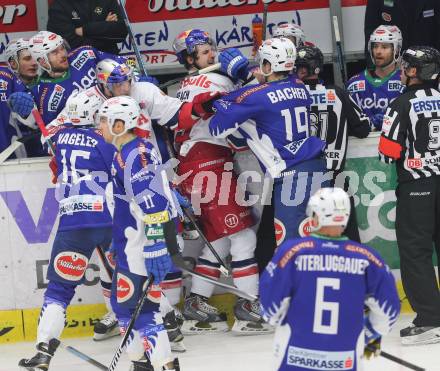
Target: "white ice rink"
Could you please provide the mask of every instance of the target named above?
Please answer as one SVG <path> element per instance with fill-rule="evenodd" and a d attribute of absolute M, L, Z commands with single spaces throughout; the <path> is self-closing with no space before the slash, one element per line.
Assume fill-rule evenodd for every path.
<path fill-rule="evenodd" d="M 272 335 L 245 337 L 237 337 L 229 333 L 195 336 L 186 336 L 185 341 L 187 352 L 179 355 L 182 371 L 271 371 L 271 351 Z M 399 336 L 399 329 L 406 326 L 410 322 L 410 317 L 404 315 L 396 325 L 392 333 L 385 338 L 382 347 L 384 351 L 424 368 L 428 371 L 440 371 L 440 344 L 404 347 L 400 345 Z M 120 339 L 116 337 L 102 342 L 95 342 L 88 338 L 64 340 L 65 345 L 70 345 L 94 358 L 105 365 L 109 364 Z M 0 345 L 0 371 L 7 371 L 18 370 L 17 363 L 20 358 L 32 356 L 35 352 L 34 343 L 17 343 L 9 345 Z M 56 354 L 51 364 L 50 371 L 90 371 L 99 369 L 74 356 L 63 349 L 59 349 Z M 374 360 L 364 362 L 365 366 L 364 371 L 404 371 L 409 369 L 380 357 Z M 129 361 L 123 356 L 120 361 L 117 370 L 129 371 Z"/>

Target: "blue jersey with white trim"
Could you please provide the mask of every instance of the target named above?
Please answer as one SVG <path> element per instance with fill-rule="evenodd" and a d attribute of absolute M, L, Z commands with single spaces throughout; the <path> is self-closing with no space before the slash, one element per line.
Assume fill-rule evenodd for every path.
<path fill-rule="evenodd" d="M 114 146 L 106 143 L 99 130 L 88 127 L 78 127 L 68 123 L 59 126 L 53 127 L 48 131 L 55 146 L 55 159 L 57 166 L 57 186 L 56 193 L 59 204 L 60 221 L 58 230 L 61 231 L 84 228 L 106 227 L 112 225 L 112 219 L 107 204 L 105 192 L 107 186 L 111 179 L 111 164 L 116 150 Z"/>
<path fill-rule="evenodd" d="M 96 85 L 96 74 L 95 69 L 98 62 L 106 58 L 110 58 L 122 63 L 125 62 L 125 58 L 102 52 L 90 46 L 81 46 L 69 52 L 68 57 L 69 69 L 60 78 L 50 78 L 46 73 L 39 79 L 38 83 L 31 91 L 44 122 L 48 124 L 57 117 L 64 107 L 67 99 L 74 91 L 80 91 Z"/>
<path fill-rule="evenodd" d="M 143 253 L 143 247 L 154 243 L 154 239 L 148 239 L 145 233 L 145 224 L 160 224 L 168 221 L 175 216 L 175 204 L 164 167 L 161 162 L 159 154 L 153 144 L 144 138 L 137 137 L 123 145 L 121 150 L 114 156 L 112 167 L 115 207 L 113 219 L 113 245 L 116 251 L 117 262 L 119 266 L 139 275 L 146 275 Z"/>
<path fill-rule="evenodd" d="M 400 69 L 397 69 L 389 75 L 383 78 L 373 77 L 369 71 L 365 70 L 358 74 L 350 78 L 346 85 L 349 93 L 357 104 L 370 119 L 377 114 L 384 114 L 390 103 L 396 98 L 402 94 L 404 87 L 401 83 L 400 78 L 401 73 Z"/>
<path fill-rule="evenodd" d="M 236 139 L 246 139 L 247 146 L 253 151 L 258 159 L 263 170 L 268 172 L 274 178 L 279 176 L 281 172 L 301 162 L 319 157 L 325 146 L 325 142 L 314 136 L 310 136 L 309 111 L 311 101 L 308 91 L 300 80 L 290 78 L 243 88 L 229 94 L 216 101 L 214 105 L 216 113 L 211 119 L 209 126 L 211 134 L 218 137 L 228 137 L 232 142 Z"/>
<path fill-rule="evenodd" d="M 279 370 L 357 370 L 363 349 L 364 304 L 370 308 L 369 319 L 374 330 L 381 335 L 388 334 L 400 311 L 400 304 L 394 278 L 388 267 L 378 253 L 368 246 L 346 239 L 330 239 L 313 235 L 305 238 L 288 240 L 279 246 L 275 255 L 264 271 L 260 281 L 260 298 L 264 318 L 274 325 L 278 325 L 276 342 L 283 345 L 278 356 Z"/>

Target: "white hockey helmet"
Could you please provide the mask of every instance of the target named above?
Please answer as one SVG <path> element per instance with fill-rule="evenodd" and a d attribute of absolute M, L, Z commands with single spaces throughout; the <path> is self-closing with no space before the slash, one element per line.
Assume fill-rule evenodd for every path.
<path fill-rule="evenodd" d="M 95 124 L 95 116 L 102 104 L 104 100 L 102 96 L 95 93 L 95 88 L 89 88 L 89 89 L 81 91 L 80 92 L 76 91 L 67 99 L 66 106 L 67 115 L 69 120 L 73 125 L 78 126 L 89 126 Z"/>
<path fill-rule="evenodd" d="M 66 47 L 64 40 L 61 36 L 52 32 L 46 31 L 40 31 L 35 35 L 30 38 L 29 43 L 29 49 L 33 58 L 35 59 L 41 68 L 48 72 L 52 71 L 51 70 L 50 63 L 48 59 L 48 54 L 52 51 L 59 47 L 60 45 L 64 45 Z M 45 67 L 41 62 L 42 59 L 50 68 Z"/>
<path fill-rule="evenodd" d="M 280 72 L 289 71 L 293 70 L 295 62 L 296 56 L 296 50 L 295 46 L 292 41 L 286 38 L 280 37 L 282 38 L 275 38 L 264 40 L 258 51 L 259 55 L 260 68 L 262 71 L 262 68 L 264 61 L 268 61 L 271 65 L 271 72 L 263 75 L 267 76 L 274 72 Z"/>
<path fill-rule="evenodd" d="M 321 188 L 309 199 L 306 210 L 306 214 L 311 218 L 316 215 L 318 221 L 318 225 L 312 224 L 312 230 L 316 231 L 322 227 L 329 226 L 341 226 L 345 228 L 348 222 L 350 211 L 350 202 L 348 194 L 343 189 L 336 187 L 332 188 Z"/>
<path fill-rule="evenodd" d="M 17 72 L 19 68 L 13 68 L 11 64 L 11 59 L 15 61 L 18 67 L 19 63 L 18 53 L 23 50 L 29 49 L 29 39 L 28 39 L 21 38 L 10 41 L 5 50 L 5 55 L 8 66 L 13 72 Z"/>
<path fill-rule="evenodd" d="M 393 45 L 393 51 L 394 55 L 393 62 L 397 62 L 399 58 L 402 46 L 403 39 L 402 34 L 400 30 L 397 26 L 391 25 L 381 25 L 376 28 L 370 36 L 368 43 L 368 50 L 370 54 L 372 61 L 374 62 L 372 51 L 372 44 L 376 42 L 385 43 L 389 43 Z"/>
<path fill-rule="evenodd" d="M 119 96 L 117 97 L 113 97 L 105 101 L 100 108 L 98 112 L 97 118 L 99 122 L 102 117 L 107 117 L 107 124 L 110 132 L 115 138 L 124 134 L 129 130 L 137 128 L 140 116 L 140 108 L 137 102 L 131 96 Z M 125 129 L 122 133 L 116 134 L 112 131 L 116 120 L 120 120 L 124 122 L 125 126 Z"/>
<path fill-rule="evenodd" d="M 287 37 L 285 38 L 294 37 L 295 39 L 295 46 L 298 47 L 304 44 L 305 40 L 305 35 L 303 30 L 299 25 L 292 23 L 283 23 L 275 28 L 273 32 L 273 37 Z"/>

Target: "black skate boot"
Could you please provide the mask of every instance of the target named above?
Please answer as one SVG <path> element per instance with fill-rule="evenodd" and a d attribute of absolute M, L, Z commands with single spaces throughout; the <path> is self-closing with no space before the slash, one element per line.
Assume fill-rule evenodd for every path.
<path fill-rule="evenodd" d="M 54 354 L 60 343 L 59 339 L 50 339 L 49 344 L 45 343 L 39 343 L 36 347 L 38 351 L 36 355 L 30 359 L 21 359 L 19 362 L 19 366 L 22 370 L 35 371 L 41 370 L 48 371 L 50 362 Z"/>
<path fill-rule="evenodd" d="M 166 315 L 163 319 L 164 326 L 167 332 L 171 347 L 171 350 L 177 352 L 185 352 L 186 350 L 183 341 L 184 337 L 180 329 L 174 310 L 166 314 Z"/>
<path fill-rule="evenodd" d="M 139 361 L 132 361 L 132 366 L 130 370 L 131 371 L 154 371 L 154 367 L 151 364 L 149 360 L 141 360 Z"/>
<path fill-rule="evenodd" d="M 238 298 L 234 308 L 235 321 L 232 330 L 233 333 L 239 335 L 252 335 L 259 334 L 270 333 L 274 331 L 273 327 L 266 323 L 263 319 L 260 313 L 260 308 L 258 299 L 252 302 L 249 300 L 242 298 Z"/>
<path fill-rule="evenodd" d="M 95 324 L 94 329 L 94 333 L 93 340 L 98 341 L 107 339 L 111 337 L 119 335 L 120 331 L 119 330 L 118 322 L 114 313 L 109 311 L 100 321 Z"/>
<path fill-rule="evenodd" d="M 163 366 L 163 370 L 168 371 L 166 370 L 171 371 L 180 371 L 180 367 L 179 363 L 178 358 L 175 358 L 173 361 L 173 368 L 171 369 L 167 369 L 164 367 Z"/>
<path fill-rule="evenodd" d="M 226 320 L 227 320 L 225 313 L 220 313 L 217 308 L 208 304 L 206 297 L 192 293 L 189 297 L 185 299 L 183 314 L 185 320 L 182 326 L 182 333 L 186 335 L 210 332 L 224 332 L 229 330 Z"/>

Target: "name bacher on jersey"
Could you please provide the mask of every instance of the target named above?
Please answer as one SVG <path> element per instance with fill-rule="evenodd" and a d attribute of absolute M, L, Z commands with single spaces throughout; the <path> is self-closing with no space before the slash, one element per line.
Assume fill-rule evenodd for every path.
<path fill-rule="evenodd" d="M 268 172 L 273 178 L 279 177 L 282 172 L 301 162 L 315 158 L 321 153 L 325 143 L 318 138 L 309 136 L 308 114 L 307 107 L 310 106 L 311 100 L 306 88 L 300 80 L 293 81 L 289 79 L 285 79 L 250 87 L 246 87 L 232 92 L 213 103 L 216 111 L 210 122 L 210 131 L 213 136 L 220 137 L 244 137 L 248 145 L 256 155 L 264 171 Z"/>

